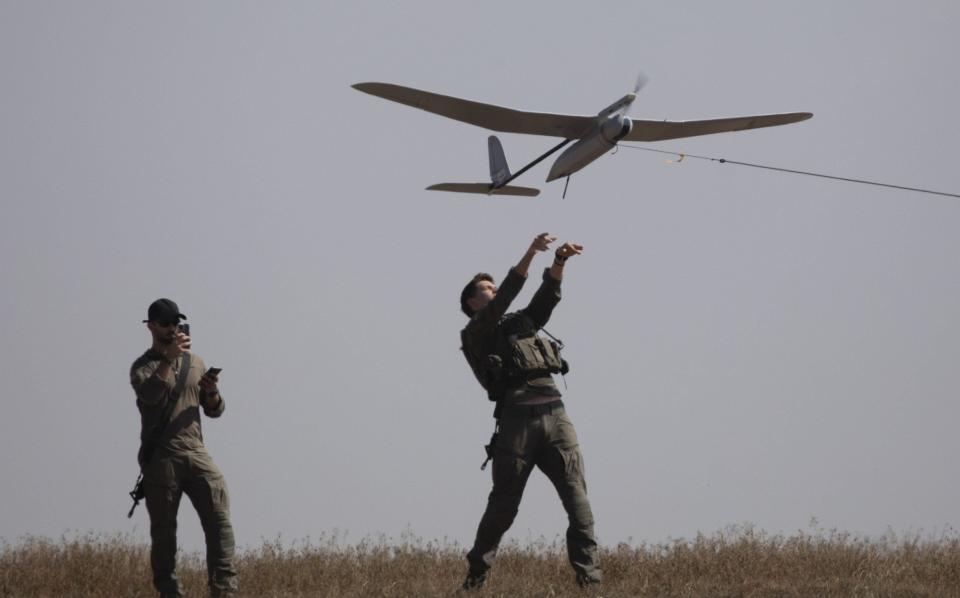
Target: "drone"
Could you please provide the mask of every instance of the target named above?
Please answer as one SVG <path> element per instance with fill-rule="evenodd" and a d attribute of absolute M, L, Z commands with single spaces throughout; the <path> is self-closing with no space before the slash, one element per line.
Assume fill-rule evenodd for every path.
<path fill-rule="evenodd" d="M 624 141 L 649 142 L 784 125 L 806 120 L 814 116 L 809 111 L 686 121 L 652 120 L 633 119 L 628 116 L 630 108 L 647 79 L 641 74 L 633 90 L 594 116 L 560 114 L 519 110 L 382 82 L 365 82 L 352 85 L 357 90 L 379 97 L 497 132 L 560 137 L 562 141 L 515 173 L 511 173 L 500 141 L 495 135 L 488 138 L 490 183 L 441 183 L 428 186 L 427 190 L 531 197 L 540 194 L 537 188 L 510 185 L 509 183 L 551 155 L 569 145 L 554 162 L 546 178 L 546 183 L 565 177 L 567 186 L 571 175 L 582 169 Z"/>

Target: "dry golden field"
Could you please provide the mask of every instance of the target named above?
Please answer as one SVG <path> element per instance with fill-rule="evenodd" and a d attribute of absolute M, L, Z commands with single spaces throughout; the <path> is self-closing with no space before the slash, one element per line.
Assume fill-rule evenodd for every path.
<path fill-rule="evenodd" d="M 575 586 L 561 540 L 524 546 L 509 544 L 503 548 L 486 587 L 470 596 L 536 597 L 601 595 L 608 597 L 861 597 L 960 596 L 960 538 L 952 531 L 934 538 L 917 536 L 868 539 L 838 532 L 798 533 L 792 536 L 769 535 L 744 526 L 707 536 L 652 545 L 607 547 L 602 554 L 605 582 L 599 593 L 587 594 Z M 332 537 L 289 544 L 266 542 L 258 548 L 241 551 L 238 565 L 243 596 L 260 597 L 324 596 L 335 597 L 451 597 L 466 572 L 462 547 L 410 538 L 393 541 L 385 538 L 344 545 Z M 90 535 L 59 539 L 25 538 L 0 544 L 0 597 L 102 596 L 117 597 L 151 596 L 148 547 L 127 537 Z M 190 554 L 181 557 L 180 574 L 189 596 L 206 596 L 202 555 Z"/>

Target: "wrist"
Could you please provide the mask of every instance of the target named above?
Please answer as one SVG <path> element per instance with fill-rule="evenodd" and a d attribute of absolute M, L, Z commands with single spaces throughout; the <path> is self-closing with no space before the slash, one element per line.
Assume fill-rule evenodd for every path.
<path fill-rule="evenodd" d="M 563 266 L 567 260 L 569 256 L 563 256 L 559 253 L 555 253 L 554 263 L 560 266 Z"/>

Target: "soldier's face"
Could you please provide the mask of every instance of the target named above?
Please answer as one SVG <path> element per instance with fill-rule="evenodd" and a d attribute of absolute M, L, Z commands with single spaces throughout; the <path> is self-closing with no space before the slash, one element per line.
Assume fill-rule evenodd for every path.
<path fill-rule="evenodd" d="M 476 289 L 474 295 L 468 302 L 471 308 L 476 312 L 486 306 L 497 294 L 497 287 L 493 282 L 487 281 L 481 281 L 476 284 Z"/>
<path fill-rule="evenodd" d="M 155 340 L 164 345 L 168 345 L 172 343 L 175 337 L 177 324 L 176 322 L 151 322 L 153 321 L 147 323 L 148 327 L 152 334 Z"/>

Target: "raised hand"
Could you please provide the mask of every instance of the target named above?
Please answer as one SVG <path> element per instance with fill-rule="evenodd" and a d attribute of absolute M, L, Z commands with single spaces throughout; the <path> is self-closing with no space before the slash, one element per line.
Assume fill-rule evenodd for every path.
<path fill-rule="evenodd" d="M 573 243 L 565 243 L 556 250 L 556 256 L 562 261 L 564 261 L 570 257 L 581 254 L 584 246 Z"/>
<path fill-rule="evenodd" d="M 550 244 L 556 240 L 556 237 L 548 233 L 542 233 L 536 237 L 531 244 L 530 249 L 535 252 L 542 252 L 547 250 Z"/>

